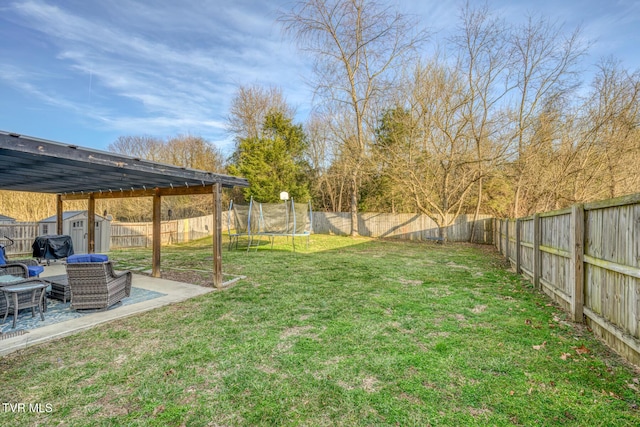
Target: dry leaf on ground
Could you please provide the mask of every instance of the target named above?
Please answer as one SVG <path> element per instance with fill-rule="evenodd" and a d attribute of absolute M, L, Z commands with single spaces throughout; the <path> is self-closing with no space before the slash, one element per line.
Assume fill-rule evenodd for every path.
<path fill-rule="evenodd" d="M 546 341 L 545 341 L 540 345 L 535 345 L 534 344 L 533 349 L 537 350 L 541 350 L 541 349 L 545 348 L 546 344 Z"/>

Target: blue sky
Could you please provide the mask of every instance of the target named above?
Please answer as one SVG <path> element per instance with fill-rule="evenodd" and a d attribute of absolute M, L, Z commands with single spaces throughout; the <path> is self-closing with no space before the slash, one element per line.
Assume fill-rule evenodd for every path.
<path fill-rule="evenodd" d="M 103 150 L 120 135 L 150 135 L 164 138 L 182 134 L 202 136 L 228 152 L 233 144 L 225 128 L 230 102 L 239 85 L 279 86 L 290 104 L 297 108 L 299 121 L 305 120 L 313 94 L 304 81 L 309 72 L 308 62 L 284 36 L 275 20 L 279 9 L 288 8 L 291 2 L 284 0 L 0 0 L 0 130 L 8 131 Z M 628 69 L 634 71 L 640 68 L 640 1 L 594 0 L 489 0 L 490 8 L 513 23 L 528 13 L 544 13 L 570 29 L 582 24 L 583 35 L 593 43 L 583 65 L 587 71 L 604 56 L 613 55 Z M 417 15 L 423 25 L 438 37 L 444 37 L 456 24 L 461 1 L 445 0 L 382 0 L 406 13 Z"/>

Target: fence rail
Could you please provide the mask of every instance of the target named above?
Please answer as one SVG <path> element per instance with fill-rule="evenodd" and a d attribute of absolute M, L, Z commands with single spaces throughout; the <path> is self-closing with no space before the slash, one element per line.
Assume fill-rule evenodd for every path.
<path fill-rule="evenodd" d="M 640 365 L 640 193 L 629 196 L 576 206 L 572 208 L 515 219 L 496 219 L 494 225 L 496 246 L 518 273 L 525 276 L 571 314 L 573 320 L 579 322 L 586 321 L 596 335 L 603 339 L 609 346 L 635 364 Z"/>

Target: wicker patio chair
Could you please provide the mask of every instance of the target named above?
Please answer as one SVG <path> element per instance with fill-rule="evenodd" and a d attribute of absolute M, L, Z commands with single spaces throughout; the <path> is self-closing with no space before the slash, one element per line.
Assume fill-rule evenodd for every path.
<path fill-rule="evenodd" d="M 38 262 L 34 259 L 24 259 L 8 260 L 6 254 L 4 245 L 0 245 L 0 267 L 5 267 L 3 266 L 9 265 L 22 264 L 27 267 L 29 276 L 37 277 L 44 271 L 44 267 L 40 266 Z M 5 274 L 11 274 L 10 272 Z"/>
<path fill-rule="evenodd" d="M 71 295 L 71 307 L 75 309 L 106 309 L 119 302 L 126 297 L 130 296 L 132 277 L 132 273 L 128 271 L 118 274 L 114 272 L 112 264 L 109 260 L 105 262 L 91 262 L 71 263 L 66 265 L 66 268 Z"/>
<path fill-rule="evenodd" d="M 4 285 L 16 284 L 23 280 L 28 280 L 29 276 L 28 267 L 22 263 L 10 263 L 8 264 L 0 265 L 0 290 Z M 6 299 L 3 293 L 0 291 L 0 314 L 4 314 L 6 307 Z M 31 295 L 29 293 L 19 294 L 19 304 L 22 304 L 31 299 Z"/>

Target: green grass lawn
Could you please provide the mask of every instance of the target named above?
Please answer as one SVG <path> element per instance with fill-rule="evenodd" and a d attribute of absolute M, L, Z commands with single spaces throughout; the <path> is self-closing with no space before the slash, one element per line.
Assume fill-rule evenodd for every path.
<path fill-rule="evenodd" d="M 383 425 L 420 426 L 520 425 L 639 426 L 640 375 L 583 329 L 568 322 L 564 314 L 529 284 L 504 269 L 504 262 L 490 247 L 424 244 L 314 235 L 308 250 L 301 244 L 294 255 L 285 239 L 278 240 L 273 250 L 262 248 L 256 252 L 232 251 L 224 253 L 224 272 L 248 277 L 231 288 L 103 326 L 0 359 L 0 402 L 50 405 L 51 412 L 14 412 L 0 407 L 0 425 L 175 426 L 290 425 L 323 426 Z M 211 269 L 210 239 L 163 249 L 163 268 L 195 273 Z M 110 256 L 122 266 L 150 267 L 150 250 L 113 251 Z"/>

